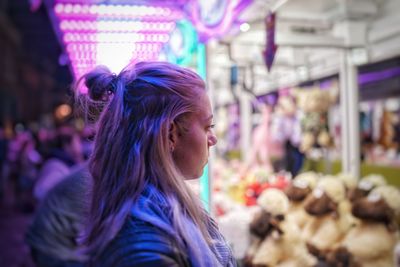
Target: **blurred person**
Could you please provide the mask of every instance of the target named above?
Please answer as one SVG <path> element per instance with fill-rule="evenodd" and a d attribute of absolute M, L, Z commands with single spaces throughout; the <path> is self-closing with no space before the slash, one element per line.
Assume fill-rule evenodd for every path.
<path fill-rule="evenodd" d="M 9 140 L 6 153 L 6 157 L 4 165 L 4 180 L 5 178 L 4 187 L 5 185 L 4 191 L 9 194 L 5 198 L 11 205 L 15 204 L 17 200 L 19 179 L 20 162 L 19 160 L 23 141 L 22 140 L 24 135 L 20 132 L 16 132 Z"/>
<path fill-rule="evenodd" d="M 209 148 L 217 143 L 217 139 L 213 132 L 212 111 L 203 80 L 192 71 L 169 63 L 159 62 L 140 62 L 133 66 L 129 66 L 118 75 L 114 75 L 105 67 L 98 67 L 83 77 L 91 102 L 105 107 L 99 119 L 93 154 L 89 160 L 89 168 L 93 181 L 91 206 L 87 230 L 82 240 L 91 256 L 90 265 L 97 266 L 236 266 L 231 250 L 219 231 L 215 222 L 205 210 L 197 197 L 186 185 L 185 180 L 195 179 L 200 177 L 208 160 Z"/>
<path fill-rule="evenodd" d="M 6 190 L 9 194 L 7 198 L 11 205 L 16 205 L 16 208 L 21 209 L 28 212 L 32 211 L 33 207 L 32 189 L 37 176 L 38 169 L 42 159 L 41 155 L 36 151 L 36 142 L 31 133 L 25 129 L 21 131 L 17 131 L 13 137 L 8 143 L 6 154 L 6 158 L 4 164 L 4 168 L 3 172 L 5 181 L 4 182 L 4 186 L 8 188 Z"/>
<path fill-rule="evenodd" d="M 58 128 L 55 140 L 55 145 L 49 153 L 39 173 L 37 181 L 34 188 L 34 195 L 39 201 L 44 198 L 47 192 L 64 178 L 76 164 L 83 162 L 82 150 L 80 137 L 74 128 L 67 126 Z"/>
<path fill-rule="evenodd" d="M 22 133 L 20 151 L 18 157 L 18 172 L 17 199 L 16 199 L 18 207 L 23 211 L 28 212 L 32 212 L 34 209 L 35 202 L 32 194 L 33 188 L 37 178 L 38 172 L 39 167 L 42 162 L 42 158 L 36 148 L 36 141 L 30 131 L 26 131 Z"/>
<path fill-rule="evenodd" d="M 31 254 L 35 264 L 39 267 L 83 267 L 88 258 L 81 253 L 77 240 L 83 229 L 90 205 L 88 201 L 88 189 L 90 188 L 91 180 L 86 164 L 82 164 L 75 170 L 65 177 L 56 185 L 51 189 L 39 205 L 32 222 L 26 234 L 26 240 L 31 249 Z"/>

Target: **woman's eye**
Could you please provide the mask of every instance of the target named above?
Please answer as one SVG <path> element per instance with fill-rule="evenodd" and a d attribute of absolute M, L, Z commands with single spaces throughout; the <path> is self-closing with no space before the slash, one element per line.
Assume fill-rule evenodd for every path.
<path fill-rule="evenodd" d="M 215 126 L 215 124 L 210 124 L 212 125 L 207 126 L 207 129 L 213 129 Z"/>

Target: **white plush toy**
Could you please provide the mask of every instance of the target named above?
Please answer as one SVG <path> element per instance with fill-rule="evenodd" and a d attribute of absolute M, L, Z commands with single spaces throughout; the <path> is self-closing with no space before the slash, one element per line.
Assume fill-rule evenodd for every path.
<path fill-rule="evenodd" d="M 358 180 L 356 177 L 349 173 L 342 172 L 336 175 L 344 184 L 346 188 L 346 190 L 350 190 L 353 188 L 357 187 L 358 181 Z"/>
<path fill-rule="evenodd" d="M 266 213 L 270 219 L 269 223 L 270 225 L 269 231 L 261 242 L 253 257 L 251 262 L 253 266 L 313 266 L 315 263 L 314 259 L 308 254 L 304 243 L 300 237 L 299 233 L 299 229 L 295 223 L 285 217 L 286 214 L 289 208 L 289 201 L 286 195 L 281 190 L 275 189 L 268 189 L 262 193 L 258 199 L 258 204 Z"/>
<path fill-rule="evenodd" d="M 306 198 L 312 191 L 315 187 L 317 183 L 319 178 L 319 174 L 312 172 L 305 172 L 296 176 L 293 181 L 289 186 L 285 188 L 285 194 L 289 197 L 290 203 L 289 210 L 287 216 L 289 218 L 298 225 L 301 230 L 310 218 L 311 218 L 309 214 L 305 212 L 304 207 L 304 203 Z"/>
<path fill-rule="evenodd" d="M 358 183 L 356 187 L 349 190 L 349 194 L 348 194 L 350 201 L 354 201 L 359 198 L 366 196 L 372 190 L 376 187 L 384 185 L 388 184 L 387 183 L 385 179 L 382 175 L 376 174 L 371 174 L 362 178 Z"/>
<path fill-rule="evenodd" d="M 343 215 L 342 203 L 345 201 L 345 186 L 338 178 L 331 176 L 326 176 L 321 178 L 320 179 L 316 187 L 306 201 L 305 205 L 305 209 L 312 217 L 305 226 L 302 232 L 302 236 L 309 248 L 311 247 L 316 250 L 323 251 L 331 249 L 335 247 L 337 243 L 341 240 L 350 227 L 350 223 L 347 217 Z"/>
<path fill-rule="evenodd" d="M 395 187 L 386 185 L 378 187 L 372 190 L 367 197 L 361 198 L 354 202 L 352 211 L 354 215 L 360 219 L 360 223 L 356 227 L 352 228 L 343 240 L 342 245 L 352 256 L 356 263 L 364 267 L 390 267 L 395 266 L 394 257 L 394 251 L 396 244 L 399 240 L 399 233 L 397 228 L 396 219 L 400 213 L 400 191 Z"/>

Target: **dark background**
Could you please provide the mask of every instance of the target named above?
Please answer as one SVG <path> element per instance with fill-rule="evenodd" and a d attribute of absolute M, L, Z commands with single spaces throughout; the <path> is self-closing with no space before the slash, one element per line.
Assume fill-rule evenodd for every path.
<path fill-rule="evenodd" d="M 55 107 L 62 103 L 69 102 L 69 93 L 72 77 L 68 65 L 60 66 L 59 59 L 62 54 L 62 48 L 53 29 L 46 9 L 43 3 L 38 10 L 31 12 L 29 0 L 0 0 L 0 121 L 0 125 L 13 124 L 20 122 L 27 124 L 34 121 L 40 121 L 45 113 L 51 115 Z"/>

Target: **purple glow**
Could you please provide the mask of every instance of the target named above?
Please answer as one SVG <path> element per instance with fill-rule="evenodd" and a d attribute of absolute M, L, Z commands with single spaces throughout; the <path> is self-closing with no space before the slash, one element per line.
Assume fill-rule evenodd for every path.
<path fill-rule="evenodd" d="M 398 76 L 400 75 L 400 67 L 395 67 L 397 68 L 393 68 L 381 71 L 370 73 L 368 73 L 360 74 L 358 78 L 358 83 L 361 85 L 368 83 L 375 82 L 380 80 L 387 79 Z"/>
<path fill-rule="evenodd" d="M 201 16 L 200 5 L 197 0 L 191 0 L 190 2 L 191 8 L 189 8 L 189 17 L 199 34 L 200 41 L 205 42 L 214 37 L 220 37 L 228 31 L 235 22 L 241 12 L 247 8 L 252 2 L 254 0 L 234 0 L 228 1 L 227 6 L 225 12 L 221 21 L 214 25 L 207 25 L 202 21 Z"/>

